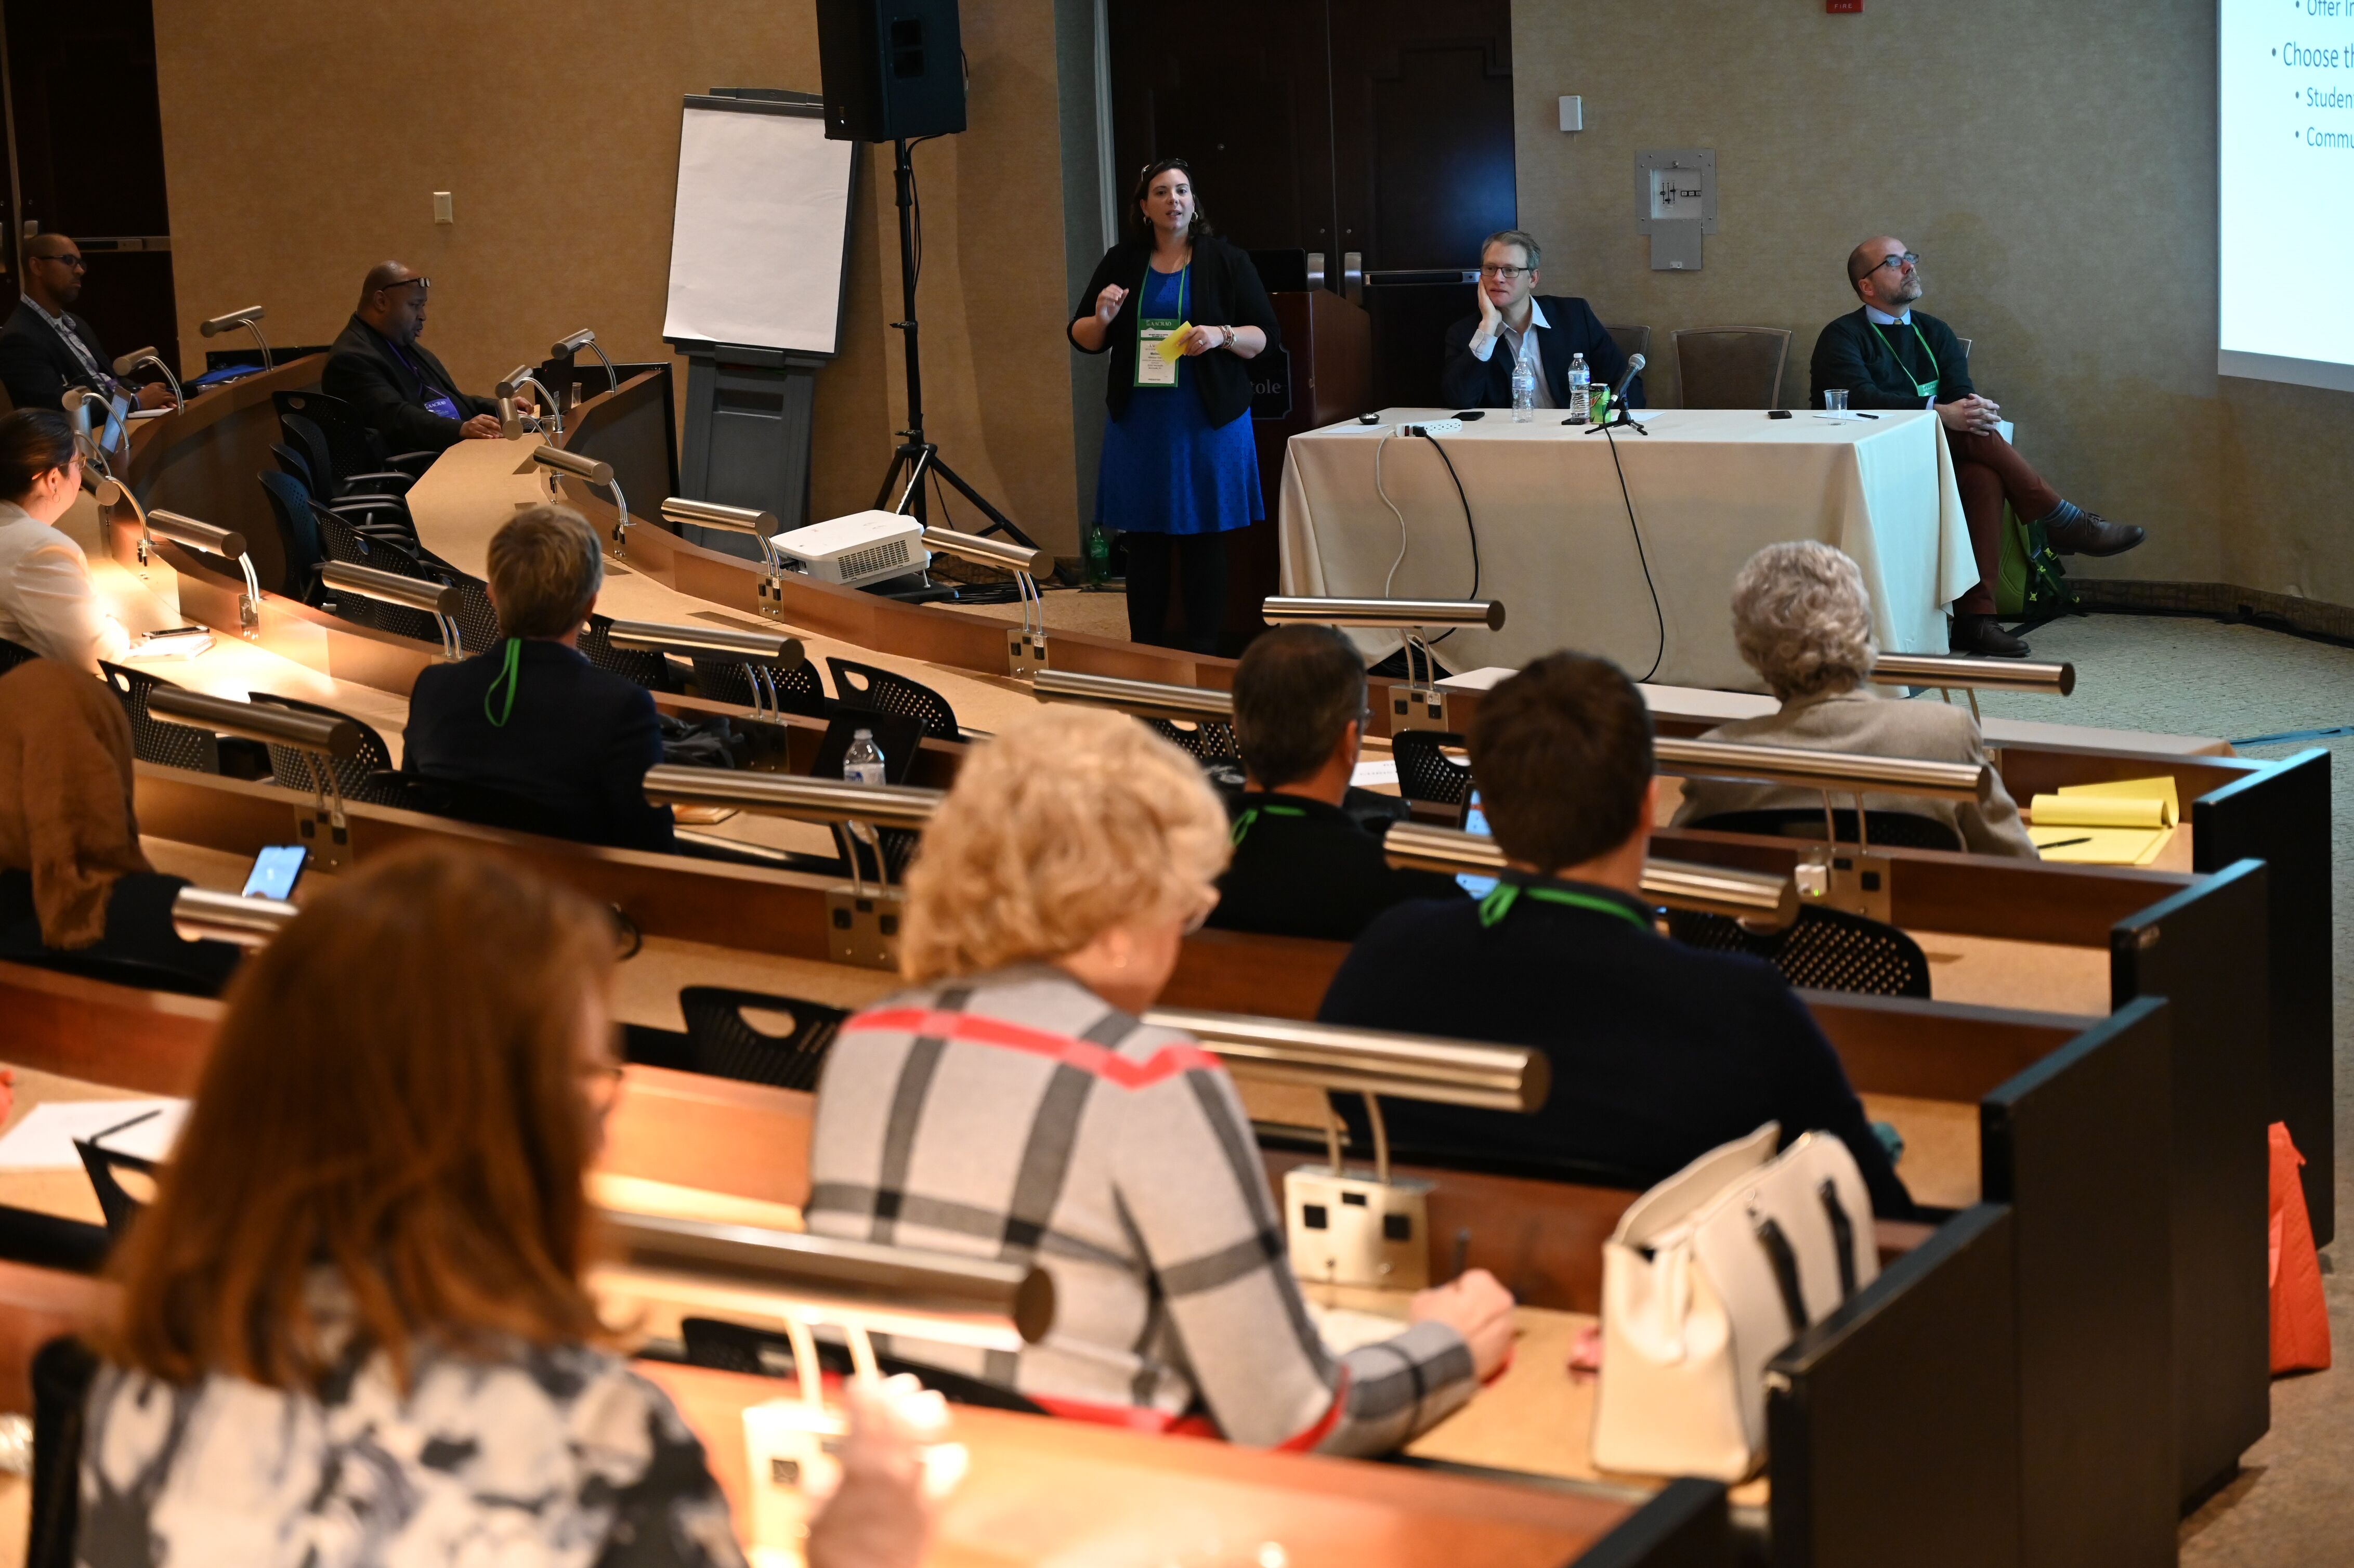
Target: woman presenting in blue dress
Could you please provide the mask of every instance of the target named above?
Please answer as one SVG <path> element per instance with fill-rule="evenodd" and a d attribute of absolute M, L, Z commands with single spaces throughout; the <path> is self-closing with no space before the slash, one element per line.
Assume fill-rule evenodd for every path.
<path fill-rule="evenodd" d="M 1202 653 L 1215 652 L 1226 587 L 1225 535 L 1263 518 L 1264 508 L 1249 409 L 1252 387 L 1246 362 L 1278 344 L 1278 333 L 1271 302 L 1246 251 L 1211 235 L 1182 159 L 1162 159 L 1145 167 L 1134 189 L 1131 232 L 1105 254 L 1081 298 L 1067 334 L 1081 352 L 1112 355 L 1107 393 L 1108 416 L 1100 467 L 1095 524 L 1127 535 L 1129 636 L 1140 642 L 1161 643 L 1172 580 L 1182 580 L 1184 646 Z"/>

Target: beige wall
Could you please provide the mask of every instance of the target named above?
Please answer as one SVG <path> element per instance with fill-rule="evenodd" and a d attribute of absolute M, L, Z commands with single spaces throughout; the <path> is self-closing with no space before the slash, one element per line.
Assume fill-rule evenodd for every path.
<path fill-rule="evenodd" d="M 819 90 L 813 11 L 807 0 L 588 0 L 554 10 L 458 0 L 416 0 L 393 7 L 288 0 L 156 0 L 157 51 L 184 359 L 201 365 L 200 319 L 256 301 L 270 309 L 265 328 L 278 344 L 328 342 L 343 326 L 366 267 L 395 256 L 436 280 L 427 340 L 465 386 L 479 390 L 566 333 L 588 324 L 617 359 L 659 358 L 682 93 L 724 85 Z M 929 262 L 924 291 L 927 406 L 950 461 L 1045 544 L 1075 554 L 1051 0 L 969 0 L 963 8 L 973 130 L 921 149 Z M 897 230 L 885 148 L 869 148 L 855 222 L 843 357 L 822 374 L 814 433 L 812 512 L 822 517 L 869 505 L 905 413 L 897 366 Z M 455 225 L 431 223 L 433 191 L 454 192 Z M 987 183 L 958 180 L 965 164 L 990 171 Z"/>
<path fill-rule="evenodd" d="M 2048 0 L 1874 0 L 1862 15 L 1832 16 L 1798 0 L 1655 0 L 1639 7 L 1578 0 L 1523 0 L 1513 8 L 1520 216 L 1546 245 L 1545 289 L 1587 296 L 1604 318 L 1654 326 L 1655 401 L 1673 401 L 1671 328 L 1751 323 L 1794 330 L 1785 399 L 1803 402 L 1812 341 L 1825 321 L 1855 307 L 1841 265 L 1858 239 L 1893 231 L 1924 255 L 1925 308 L 1974 339 L 1974 378 L 2020 422 L 2019 444 L 2071 499 L 2151 529 L 2150 544 L 2116 562 L 2070 569 L 2155 578 L 2226 581 L 2354 604 L 2354 533 L 2342 525 L 2354 488 L 2345 397 L 2215 376 L 2214 15 L 2211 0 L 2051 5 Z M 1651 272 L 1647 240 L 1634 233 L 1633 159 L 1641 149 L 1713 147 L 1722 220 L 1699 273 Z M 1556 98 L 1583 94 L 1586 132 L 1557 130 Z"/>

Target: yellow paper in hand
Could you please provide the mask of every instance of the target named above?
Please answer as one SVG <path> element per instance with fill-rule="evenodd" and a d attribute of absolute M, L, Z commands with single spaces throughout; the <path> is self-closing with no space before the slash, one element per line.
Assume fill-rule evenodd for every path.
<path fill-rule="evenodd" d="M 1161 357 L 1172 365 L 1184 356 L 1184 344 L 1192 330 L 1190 322 L 1181 322 L 1177 327 L 1159 342 L 1155 350 Z"/>

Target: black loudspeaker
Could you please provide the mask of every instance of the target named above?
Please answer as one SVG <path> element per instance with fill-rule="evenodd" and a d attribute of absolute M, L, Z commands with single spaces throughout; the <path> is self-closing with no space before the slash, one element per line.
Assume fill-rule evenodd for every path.
<path fill-rule="evenodd" d="M 818 0 L 817 14 L 827 139 L 885 142 L 962 132 L 967 128 L 964 71 L 957 0 Z"/>

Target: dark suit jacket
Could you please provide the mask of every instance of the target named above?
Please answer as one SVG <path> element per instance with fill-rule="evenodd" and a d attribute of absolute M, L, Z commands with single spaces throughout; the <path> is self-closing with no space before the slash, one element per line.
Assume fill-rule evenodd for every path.
<path fill-rule="evenodd" d="M 1627 357 L 1582 297 L 1537 296 L 1534 302 L 1543 311 L 1548 325 L 1537 329 L 1540 361 L 1555 406 L 1566 410 L 1569 399 L 1567 371 L 1572 355 L 1583 352 L 1596 385 L 1615 387 L 1627 368 Z M 1511 361 L 1508 342 L 1500 334 L 1485 363 L 1473 356 L 1469 346 L 1480 321 L 1475 313 L 1457 322 L 1446 333 L 1441 386 L 1444 398 L 1452 408 L 1510 408 Z M 1639 375 L 1628 389 L 1628 407 L 1647 407 Z"/>
<path fill-rule="evenodd" d="M 1250 793 L 1237 800 L 1234 856 L 1218 883 L 1221 896 L 1208 924 L 1227 929 L 1352 942 L 1375 916 L 1396 903 L 1417 898 L 1463 899 L 1466 895 L 1453 878 L 1437 874 L 1395 870 L 1388 865 L 1379 841 L 1340 808 L 1291 794 Z"/>
<path fill-rule="evenodd" d="M 1195 240 L 1186 313 L 1193 324 L 1257 326 L 1267 334 L 1268 354 L 1280 347 L 1280 334 L 1270 298 L 1246 252 L 1217 238 L 1204 235 Z M 1108 330 L 1104 348 L 1094 352 L 1110 354 L 1106 402 L 1113 419 L 1124 415 L 1134 388 L 1138 304 L 1154 246 L 1149 238 L 1123 240 L 1105 253 L 1074 311 L 1073 323 L 1095 313 L 1095 302 L 1106 286 L 1117 283 L 1129 292 Z M 1251 362 L 1215 349 L 1191 358 L 1191 377 L 1212 426 L 1223 426 L 1247 412 L 1252 394 Z"/>
<path fill-rule="evenodd" d="M 522 639 L 518 682 L 506 725 L 495 726 L 485 713 L 485 699 L 504 667 L 504 645 L 457 663 L 428 666 L 414 682 L 405 740 L 404 769 L 431 779 L 495 789 L 535 803 L 546 813 L 536 831 L 588 843 L 666 852 L 673 849 L 672 811 L 645 802 L 642 777 L 663 755 L 652 694 L 625 678 L 594 666 L 579 652 L 550 640 Z"/>
<path fill-rule="evenodd" d="M 90 375 L 60 335 L 27 301 L 21 300 L 0 330 L 0 378 L 16 408 L 59 410 L 65 389 L 77 385 L 106 388 Z M 112 363 L 101 344 L 86 322 L 69 313 L 64 318 L 103 371 Z"/>
<path fill-rule="evenodd" d="M 461 439 L 461 421 L 430 412 L 424 407 L 429 380 L 468 417 L 497 411 L 496 400 L 462 394 L 438 358 L 418 343 L 410 343 L 397 352 L 384 336 L 355 315 L 335 341 L 321 380 L 321 391 L 353 405 L 361 419 L 384 436 L 392 453 L 445 450 Z"/>
<path fill-rule="evenodd" d="M 1830 1045 L 1778 971 L 1759 959 L 1697 950 L 1656 934 L 1643 903 L 1609 889 L 1508 872 L 1504 881 L 1525 890 L 1492 925 L 1482 905 L 1414 903 L 1394 907 L 1370 926 L 1333 979 L 1318 1016 L 1324 1022 L 1539 1048 L 1550 1058 L 1552 1087 L 1546 1105 L 1532 1116 L 1394 1100 L 1383 1105 L 1393 1147 L 1402 1153 L 1549 1166 L 1574 1179 L 1578 1167 L 1596 1167 L 1649 1186 L 1711 1150 L 1777 1120 L 1787 1139 L 1817 1128 L 1838 1135 L 1851 1150 L 1882 1217 L 1906 1217 L 1912 1206 Z M 1560 890 L 1609 907 L 1576 907 L 1528 896 L 1527 888 Z M 1355 1097 L 1338 1097 L 1347 1116 Z"/>
<path fill-rule="evenodd" d="M 1883 327 L 1875 334 L 1862 308 L 1829 323 L 1819 336 L 1810 365 L 1811 401 L 1819 408 L 1825 388 L 1846 388 L 1851 408 L 1920 408 L 1924 403 L 1915 385 L 1937 379 L 1936 404 L 1951 403 L 1974 393 L 1966 355 L 1956 334 L 1943 321 L 1914 309 L 1911 321 L 1921 329 L 1918 339 L 1908 327 Z M 1921 352 L 1924 339 L 1935 361 Z"/>

